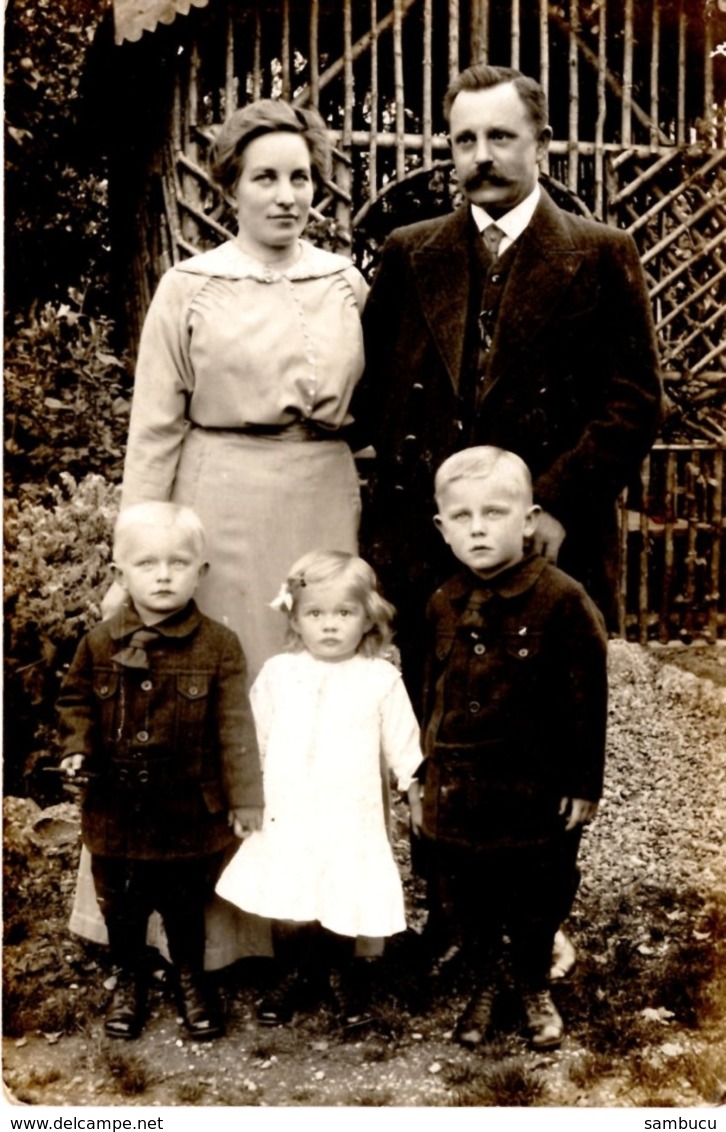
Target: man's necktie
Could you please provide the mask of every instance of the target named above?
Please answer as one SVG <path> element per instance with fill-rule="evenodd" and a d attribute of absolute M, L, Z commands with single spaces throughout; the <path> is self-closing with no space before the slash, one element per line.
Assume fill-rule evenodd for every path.
<path fill-rule="evenodd" d="M 499 247 L 506 234 L 495 224 L 491 224 L 482 230 L 482 237 L 487 248 L 494 258 L 498 257 Z"/>
<path fill-rule="evenodd" d="M 149 669 L 149 659 L 145 646 L 160 635 L 156 629 L 142 628 L 134 632 L 126 645 L 120 651 L 113 655 L 112 659 L 117 662 L 128 667 L 143 669 Z"/>

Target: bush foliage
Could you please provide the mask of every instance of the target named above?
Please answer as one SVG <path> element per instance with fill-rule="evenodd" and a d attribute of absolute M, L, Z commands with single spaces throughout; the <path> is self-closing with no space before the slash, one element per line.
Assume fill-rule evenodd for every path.
<path fill-rule="evenodd" d="M 35 499 L 35 491 L 21 491 L 19 498 L 7 498 L 5 509 L 5 770 L 6 792 L 15 794 L 38 793 L 39 782 L 33 776 L 36 764 L 54 751 L 55 720 L 54 705 L 64 665 L 68 663 L 82 634 L 100 619 L 100 602 L 110 582 L 111 534 L 118 508 L 119 487 L 98 474 L 88 474 L 78 483 L 69 472 L 60 472 L 57 484 L 49 489 L 41 503 Z"/>
<path fill-rule="evenodd" d="M 58 482 L 58 473 L 65 470 L 77 478 L 92 471 L 114 481 L 121 477 L 131 395 L 132 379 L 128 360 L 118 358 L 111 350 L 112 321 L 104 316 L 93 318 L 83 313 L 83 295 L 71 287 L 68 303 L 46 303 L 41 309 L 36 306 L 23 318 L 18 317 L 5 348 L 5 491 L 14 495 L 20 485 L 37 484 L 39 488 Z"/>

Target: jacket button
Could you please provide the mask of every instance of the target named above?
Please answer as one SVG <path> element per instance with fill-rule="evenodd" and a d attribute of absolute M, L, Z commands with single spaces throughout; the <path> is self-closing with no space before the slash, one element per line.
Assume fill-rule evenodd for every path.
<path fill-rule="evenodd" d="M 152 681 L 148 680 L 144 680 L 141 684 L 141 689 L 145 691 L 151 691 L 153 686 Z"/>
<path fill-rule="evenodd" d="M 199 691 L 198 687 L 195 685 L 190 685 L 188 691 L 190 696 L 194 696 L 198 695 Z"/>
<path fill-rule="evenodd" d="M 471 713 L 479 713 L 481 706 L 478 701 L 471 701 L 469 705 L 469 709 Z"/>
<path fill-rule="evenodd" d="M 474 647 L 474 653 L 477 655 L 483 655 L 486 651 L 486 646 L 478 642 Z"/>
<path fill-rule="evenodd" d="M 104 695 L 108 694 L 109 690 L 109 686 L 105 684 L 101 685 L 99 690 L 100 694 Z"/>
<path fill-rule="evenodd" d="M 519 656 L 524 658 L 528 656 L 530 651 L 526 648 L 521 648 L 519 651 Z"/>
<path fill-rule="evenodd" d="M 501 280 L 501 275 L 498 273 L 496 273 L 491 276 L 491 282 L 494 283 L 499 283 Z"/>
<path fill-rule="evenodd" d="M 147 742 L 149 739 L 149 734 L 147 730 L 142 730 L 137 733 L 137 740 L 140 742 Z"/>

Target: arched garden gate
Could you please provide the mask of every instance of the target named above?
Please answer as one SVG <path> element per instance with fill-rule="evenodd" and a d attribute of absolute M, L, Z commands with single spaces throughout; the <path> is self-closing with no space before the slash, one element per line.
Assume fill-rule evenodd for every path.
<path fill-rule="evenodd" d="M 135 101 L 119 127 L 111 185 L 113 223 L 125 261 L 126 303 L 134 338 L 159 275 L 170 264 L 229 235 L 231 215 L 207 175 L 207 156 L 214 129 L 231 110 L 257 96 L 281 96 L 320 108 L 335 144 L 335 173 L 313 223 L 313 238 L 349 251 L 366 271 L 374 267 L 378 244 L 392 226 L 450 208 L 455 201 L 440 101 L 450 77 L 465 65 L 483 60 L 515 66 L 539 78 L 548 92 L 554 136 L 545 173 L 559 198 L 632 232 L 638 244 L 650 286 L 668 390 L 676 409 L 643 474 L 641 513 L 623 509 L 622 632 L 641 638 L 726 634 L 723 468 L 726 439 L 724 309 L 726 269 L 726 0 L 314 0 L 114 0 L 116 73 Z"/>

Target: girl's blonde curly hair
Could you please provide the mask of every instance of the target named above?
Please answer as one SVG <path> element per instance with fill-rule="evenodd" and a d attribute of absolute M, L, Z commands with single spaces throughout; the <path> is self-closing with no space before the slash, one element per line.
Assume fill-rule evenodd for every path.
<path fill-rule="evenodd" d="M 348 552 L 333 550 L 315 550 L 305 554 L 294 563 L 273 606 L 287 612 L 288 618 L 287 646 L 293 651 L 301 651 L 304 647 L 300 636 L 293 624 L 293 618 L 307 586 L 337 581 L 344 582 L 349 598 L 361 604 L 370 622 L 370 626 L 363 635 L 357 653 L 367 657 L 382 656 L 390 650 L 393 635 L 392 624 L 395 613 L 394 607 L 380 594 L 375 573 L 368 563 L 361 558 Z"/>

